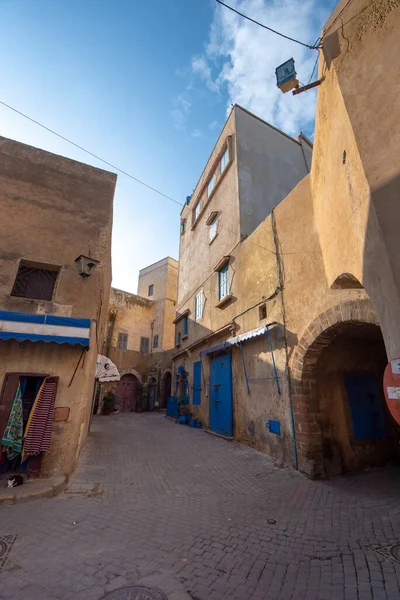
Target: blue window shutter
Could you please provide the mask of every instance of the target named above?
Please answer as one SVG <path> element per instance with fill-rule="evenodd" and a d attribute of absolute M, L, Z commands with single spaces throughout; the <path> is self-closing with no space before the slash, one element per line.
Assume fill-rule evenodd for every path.
<path fill-rule="evenodd" d="M 183 335 L 187 335 L 188 333 L 188 316 L 184 317 L 183 326 Z"/>

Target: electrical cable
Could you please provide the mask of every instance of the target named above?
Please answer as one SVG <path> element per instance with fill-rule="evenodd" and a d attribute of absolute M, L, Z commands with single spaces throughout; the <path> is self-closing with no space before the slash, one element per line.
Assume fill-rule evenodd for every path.
<path fill-rule="evenodd" d="M 310 49 L 316 50 L 320 46 L 315 46 L 304 43 L 298 40 L 286 35 L 263 24 L 240 12 L 234 8 L 226 4 L 220 0 L 216 0 L 216 2 L 234 12 L 243 18 L 250 21 L 255 24 L 275 34 L 293 42 L 301 45 Z"/>
<path fill-rule="evenodd" d="M 0 100 L 0 104 L 4 106 L 53 134 L 91 156 L 123 174 L 144 186 L 158 194 L 179 205 L 179 206 L 183 206 L 181 203 L 139 179 L 127 172 L 95 154 L 62 135 L 53 130 L 32 118 L 11 106 L 3 101 Z"/>
<path fill-rule="evenodd" d="M 310 84 L 314 74 L 319 58 L 319 53 L 314 64 L 314 66 L 310 77 L 307 85 L 309 85 Z"/>
<path fill-rule="evenodd" d="M 345 11 L 351 3 L 354 0 L 348 0 L 347 4 L 346 4 L 336 17 L 331 24 L 323 33 L 320 39 L 320 45 L 327 34 L 341 16 Z"/>
<path fill-rule="evenodd" d="M 151 190 L 172 202 L 183 208 L 186 203 L 183 204 L 152 186 L 146 183 L 122 169 L 118 167 L 69 139 L 53 130 L 1 100 L 0 99 L 0 104 L 11 110 L 49 132 L 91 156 L 130 178 L 140 184 Z M 276 254 L 274 251 L 254 242 L 241 234 L 230 229 L 220 224 L 219 226 L 232 234 L 240 237 L 240 241 L 247 239 L 248 242 L 272 254 Z M 288 252 L 282 254 L 306 254 L 301 252 Z"/>

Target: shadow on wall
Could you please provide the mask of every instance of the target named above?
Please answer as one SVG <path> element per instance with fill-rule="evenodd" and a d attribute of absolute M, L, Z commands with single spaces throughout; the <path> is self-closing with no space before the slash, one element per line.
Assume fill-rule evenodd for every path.
<path fill-rule="evenodd" d="M 400 174 L 387 183 L 371 191 L 371 196 L 364 243 L 363 266 L 363 284 L 372 302 L 382 329 L 389 359 L 400 357 L 400 237 L 399 233 L 400 213 L 399 193 L 400 187 Z"/>

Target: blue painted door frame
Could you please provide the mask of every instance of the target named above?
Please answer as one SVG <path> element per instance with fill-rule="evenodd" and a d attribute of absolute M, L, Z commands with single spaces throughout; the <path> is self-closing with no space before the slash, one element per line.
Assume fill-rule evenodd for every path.
<path fill-rule="evenodd" d="M 201 403 L 201 361 L 196 361 L 198 362 L 194 362 L 193 367 L 193 405 L 200 405 Z"/>
<path fill-rule="evenodd" d="M 229 437 L 233 437 L 233 415 L 232 392 L 231 353 L 226 353 L 215 358 L 210 361 L 210 429 L 214 432 Z"/>

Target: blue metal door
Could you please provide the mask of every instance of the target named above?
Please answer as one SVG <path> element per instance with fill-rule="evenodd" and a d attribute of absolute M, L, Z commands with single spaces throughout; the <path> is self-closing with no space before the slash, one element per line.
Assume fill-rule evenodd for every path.
<path fill-rule="evenodd" d="M 348 374 L 346 377 L 346 384 L 353 428 L 354 439 L 359 440 L 386 438 L 386 428 L 384 412 L 384 401 L 382 397 L 381 385 L 376 376 L 369 374 Z"/>
<path fill-rule="evenodd" d="M 211 360 L 210 367 L 210 428 L 213 432 L 230 437 L 233 435 L 233 420 L 232 397 L 231 360 L 231 355 L 229 352 Z"/>
<path fill-rule="evenodd" d="M 196 361 L 193 366 L 193 387 L 192 385 L 193 393 L 193 405 L 201 405 L 201 361 Z"/>

